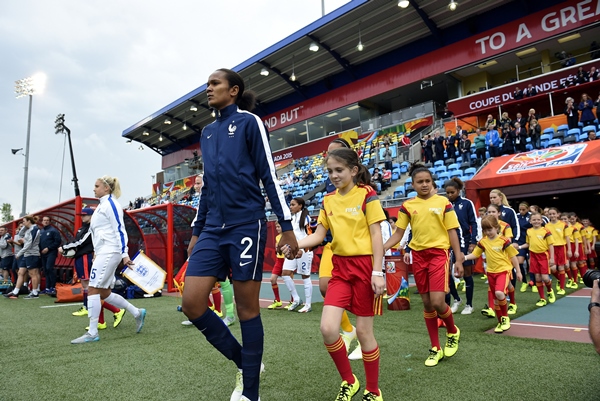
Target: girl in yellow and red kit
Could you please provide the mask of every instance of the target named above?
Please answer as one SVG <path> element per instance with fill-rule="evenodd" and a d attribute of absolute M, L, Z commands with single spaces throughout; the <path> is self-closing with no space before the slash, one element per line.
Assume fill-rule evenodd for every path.
<path fill-rule="evenodd" d="M 598 236 L 598 230 L 591 225 L 591 221 L 587 218 L 583 218 L 582 223 L 584 227 L 583 231 L 589 245 L 588 251 L 587 255 L 588 265 L 590 269 L 596 269 L 596 261 L 597 255 L 595 249 L 595 244 L 597 240 Z"/>
<path fill-rule="evenodd" d="M 580 241 L 578 245 L 578 252 L 579 256 L 577 260 L 577 266 L 579 273 L 579 284 L 583 284 L 583 277 L 587 270 L 587 254 L 589 254 L 589 244 L 586 236 L 584 232 L 584 227 L 576 214 L 572 212 L 568 214 L 570 224 L 576 227 L 581 237 Z"/>
<path fill-rule="evenodd" d="M 559 219 L 559 212 L 557 208 L 551 207 L 548 212 L 550 220 L 545 226 L 552 234 L 554 241 L 554 259 L 556 267 L 556 270 L 551 272 L 557 277 L 558 281 L 556 290 L 558 295 L 565 295 L 565 287 L 566 279 L 565 274 L 568 270 L 570 278 L 570 272 L 568 262 L 566 255 L 566 246 L 567 240 L 565 233 L 568 228 L 568 224 L 560 220 Z"/>
<path fill-rule="evenodd" d="M 578 249 L 581 241 L 581 234 L 576 227 L 570 224 L 569 217 L 569 213 L 563 213 L 561 216 L 561 220 L 569 225 L 565 232 L 566 244 L 567 256 L 570 268 L 569 269 L 570 275 L 566 285 L 567 288 L 578 289 L 578 276 L 577 261 L 579 257 L 579 253 Z"/>
<path fill-rule="evenodd" d="M 298 241 L 299 248 L 311 248 L 322 243 L 329 229 L 332 234 L 333 267 L 332 276 L 327 288 L 321 320 L 321 331 L 325 345 L 342 379 L 341 385 L 336 400 L 343 401 L 350 401 L 360 388 L 359 381 L 353 373 L 349 361 L 345 344 L 339 332 L 343 311 L 347 310 L 356 315 L 356 331 L 361 346 L 366 379 L 366 387 L 362 400 L 369 401 L 383 401 L 381 391 L 378 386 L 380 351 L 373 332 L 374 315 L 382 313 L 382 296 L 385 286 L 383 270 L 383 245 L 380 222 L 386 219 L 375 190 L 369 186 L 370 176 L 365 166 L 361 164 L 357 154 L 352 149 L 340 148 L 330 151 L 326 159 L 326 163 L 330 179 L 337 189 L 325 196 L 318 220 L 318 225 L 314 233 Z M 288 259 L 295 256 L 286 245 L 281 249 Z"/>
<path fill-rule="evenodd" d="M 555 295 L 552 289 L 552 284 L 549 277 L 550 267 L 554 265 L 554 240 L 549 229 L 542 227 L 542 215 L 537 212 L 531 215 L 530 222 L 533 227 L 527 230 L 526 243 L 521 246 L 524 248 L 529 248 L 530 258 L 530 272 L 534 273 L 540 299 L 535 305 L 541 307 L 546 306 L 547 302 L 555 303 Z M 548 300 L 545 299 L 544 290 L 544 285 L 548 293 Z"/>
<path fill-rule="evenodd" d="M 510 283 L 511 272 L 514 267 L 518 278 L 522 279 L 521 272 L 518 266 L 517 256 L 518 252 L 511 244 L 511 240 L 503 235 L 499 235 L 500 227 L 500 221 L 493 216 L 489 215 L 482 218 L 481 224 L 484 237 L 478 243 L 471 254 L 465 256 L 465 260 L 474 260 L 481 256 L 485 252 L 487 263 L 487 272 L 489 288 L 488 293 L 495 297 L 493 303 L 498 323 L 494 331 L 500 333 L 510 329 L 510 320 L 508 316 L 508 310 L 506 298 L 508 287 Z"/>
<path fill-rule="evenodd" d="M 457 231 L 459 224 L 457 216 L 449 200 L 432 192 L 434 182 L 431 172 L 423 165 L 414 163 L 410 171 L 417 196 L 401 204 L 398 214 L 397 231 L 384 243 L 384 250 L 392 248 L 401 238 L 410 223 L 413 237 L 410 243 L 411 255 L 406 254 L 404 259 L 407 264 L 412 256 L 412 267 L 417 288 L 424 304 L 424 317 L 431 344 L 431 348 L 425 366 L 434 367 L 445 357 L 452 357 L 458 350 L 460 331 L 455 324 L 451 310 L 445 301 L 445 295 L 449 290 L 450 258 L 449 251 L 451 247 L 456 257 L 455 268 L 455 275 L 460 278 L 463 274 L 463 267 L 462 263 L 464 256 L 461 250 Z M 438 333 L 438 317 L 443 320 L 447 330 L 445 350 L 441 349 Z"/>
<path fill-rule="evenodd" d="M 501 207 L 493 203 L 488 206 L 487 215 L 495 217 L 498 221 L 499 229 L 498 234 L 507 238 L 513 241 L 513 231 L 509 224 L 501 220 Z M 507 293 L 510 299 L 510 302 L 508 306 L 508 314 L 512 315 L 517 313 L 517 306 L 515 296 L 515 288 L 511 280 L 507 288 Z M 482 315 L 491 318 L 495 318 L 495 311 L 492 307 L 494 304 L 494 297 L 492 292 L 488 292 L 488 307 L 481 310 Z M 522 277 L 520 269 L 516 269 L 519 273 L 515 272 L 510 275 L 515 274 Z M 514 248 L 518 250 L 520 248 Z"/>

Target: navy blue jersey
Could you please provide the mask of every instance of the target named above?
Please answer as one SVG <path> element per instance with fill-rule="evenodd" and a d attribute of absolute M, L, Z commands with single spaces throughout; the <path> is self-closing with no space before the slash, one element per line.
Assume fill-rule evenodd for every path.
<path fill-rule="evenodd" d="M 517 214 L 518 223 L 520 228 L 520 236 L 517 238 L 515 235 L 516 242 L 520 245 L 521 245 L 525 244 L 526 240 L 526 235 L 527 229 L 531 228 L 532 226 L 530 222 L 530 218 L 532 213 L 528 211 L 524 216 L 520 213 Z"/>
<path fill-rule="evenodd" d="M 477 244 L 477 217 L 474 204 L 468 199 L 458 196 L 452 203 L 460 225 L 459 238 L 461 244 L 461 248 L 467 247 L 471 244 Z"/>
<path fill-rule="evenodd" d="M 201 135 L 200 143 L 204 165 L 204 185 L 202 189 L 198 212 L 193 224 L 193 235 L 199 236 L 204 226 L 223 227 L 247 223 L 265 218 L 265 200 L 261 193 L 260 182 L 262 182 L 274 212 L 284 232 L 292 230 L 290 210 L 285 200 L 285 196 L 278 183 L 272 158 L 267 130 L 259 117 L 249 112 L 241 110 L 234 104 L 219 111 L 216 120 L 204 128 Z"/>
<path fill-rule="evenodd" d="M 513 237 L 512 242 L 516 242 L 516 239 L 521 236 L 521 231 L 518 222 L 517 214 L 514 209 L 508 206 L 500 205 L 500 219 L 506 223 L 510 226 L 513 233 Z"/>

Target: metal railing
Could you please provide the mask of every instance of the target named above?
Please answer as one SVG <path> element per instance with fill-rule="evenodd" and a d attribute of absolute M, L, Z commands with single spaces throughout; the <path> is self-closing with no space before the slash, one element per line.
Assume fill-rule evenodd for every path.
<path fill-rule="evenodd" d="M 434 102 L 426 102 L 399 110 L 367 120 L 361 122 L 361 129 L 363 133 L 370 131 L 379 130 L 401 124 L 405 122 L 435 114 L 435 106 Z"/>

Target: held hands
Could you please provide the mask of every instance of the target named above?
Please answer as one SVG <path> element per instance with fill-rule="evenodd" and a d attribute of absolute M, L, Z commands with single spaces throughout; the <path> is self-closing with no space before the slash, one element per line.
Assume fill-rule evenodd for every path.
<path fill-rule="evenodd" d="M 277 250 L 285 255 L 287 259 L 294 259 L 300 255 L 297 241 L 293 231 L 286 231 L 282 233 L 282 236 L 277 246 Z"/>
<path fill-rule="evenodd" d="M 403 260 L 405 264 L 410 265 L 410 252 L 406 252 L 403 256 Z"/>
<path fill-rule="evenodd" d="M 374 292 L 377 296 L 383 295 L 385 287 L 385 281 L 383 277 L 379 276 L 372 275 L 371 280 L 371 285 Z"/>
<path fill-rule="evenodd" d="M 460 254 L 456 255 L 456 261 L 454 267 L 454 276 L 458 278 L 462 278 L 464 273 L 463 263 L 465 260 L 465 255 L 461 252 Z"/>

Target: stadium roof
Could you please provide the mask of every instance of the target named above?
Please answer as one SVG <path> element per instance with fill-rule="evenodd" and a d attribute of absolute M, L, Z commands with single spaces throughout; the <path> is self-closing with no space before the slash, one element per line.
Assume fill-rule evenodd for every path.
<path fill-rule="evenodd" d="M 461 0 L 455 12 L 448 9 L 449 0 L 411 0 L 408 9 L 399 8 L 397 0 L 353 0 L 231 69 L 241 74 L 249 88 L 258 94 L 257 114 L 265 116 L 377 72 L 413 57 L 430 52 L 457 41 L 560 2 L 559 0 L 533 0 L 526 2 L 516 2 L 512 0 Z M 214 120 L 206 100 L 206 85 L 202 85 L 123 131 L 123 137 L 142 143 L 163 156 L 197 143 L 202 128 Z M 309 46 L 313 41 L 321 48 L 316 52 L 309 51 Z M 359 29 L 364 50 L 357 51 Z M 297 81 L 290 80 L 293 65 Z M 267 76 L 259 75 L 263 68 L 271 73 Z M 164 124 L 168 118 L 172 124 Z M 158 140 L 161 133 L 164 140 Z"/>

